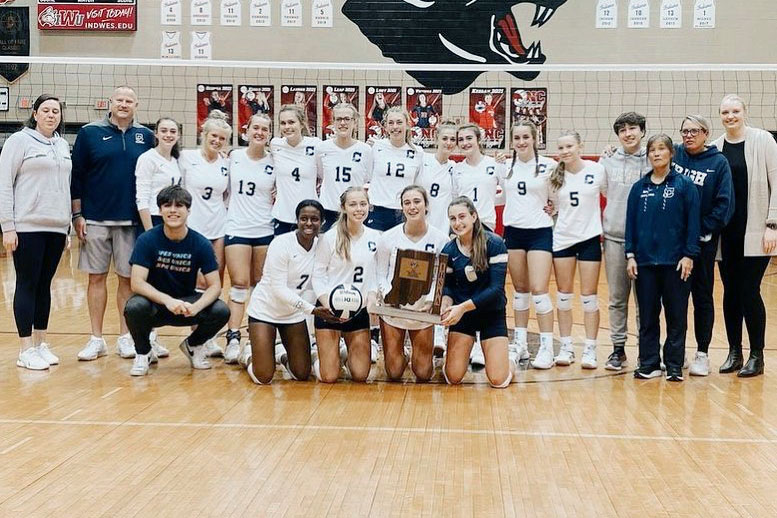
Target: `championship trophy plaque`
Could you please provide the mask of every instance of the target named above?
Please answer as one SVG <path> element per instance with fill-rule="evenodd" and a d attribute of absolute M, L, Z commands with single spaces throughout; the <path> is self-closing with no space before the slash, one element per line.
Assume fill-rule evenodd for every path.
<path fill-rule="evenodd" d="M 448 258 L 447 254 L 439 254 L 423 251 L 397 249 L 392 280 L 390 289 L 379 302 L 375 312 L 380 315 L 402 318 L 436 324 L 441 323 L 440 310 Z"/>

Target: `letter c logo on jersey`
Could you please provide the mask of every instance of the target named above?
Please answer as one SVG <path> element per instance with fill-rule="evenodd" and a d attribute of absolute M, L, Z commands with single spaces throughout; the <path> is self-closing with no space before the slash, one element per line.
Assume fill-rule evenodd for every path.
<path fill-rule="evenodd" d="M 362 154 L 362 153 L 357 151 L 353 153 L 352 160 L 353 162 L 357 163 L 361 162 Z"/>
<path fill-rule="evenodd" d="M 308 156 L 313 156 L 315 151 L 315 148 L 312 146 L 306 146 L 305 150 L 305 154 Z"/>
<path fill-rule="evenodd" d="M 368 241 L 368 247 L 371 252 L 375 252 L 377 250 L 376 243 L 372 241 Z"/>
<path fill-rule="evenodd" d="M 592 174 L 586 174 L 584 179 L 584 183 L 590 185 L 592 185 L 594 182 L 594 175 Z"/>
<path fill-rule="evenodd" d="M 535 65 L 544 63 L 546 59 L 539 40 L 526 45 L 519 26 L 542 27 L 567 0 L 380 0 L 346 0 L 342 8 L 343 14 L 357 25 L 370 42 L 379 47 L 383 55 L 399 63 Z M 459 93 L 469 86 L 482 72 L 476 71 L 410 71 L 406 72 L 428 88 L 441 88 L 445 95 Z M 534 3 L 535 9 L 533 18 L 517 21 L 512 12 L 512 7 L 520 3 Z M 536 78 L 540 72 L 512 70 L 508 73 L 519 79 L 528 81 Z M 410 43 L 409 38 L 423 41 L 419 43 Z"/>
<path fill-rule="evenodd" d="M 407 150 L 406 153 L 406 157 L 410 159 L 413 159 L 415 156 L 415 151 L 413 150 Z"/>
<path fill-rule="evenodd" d="M 273 166 L 271 165 L 266 165 L 264 170 L 265 174 L 270 175 L 272 175 L 274 170 Z"/>

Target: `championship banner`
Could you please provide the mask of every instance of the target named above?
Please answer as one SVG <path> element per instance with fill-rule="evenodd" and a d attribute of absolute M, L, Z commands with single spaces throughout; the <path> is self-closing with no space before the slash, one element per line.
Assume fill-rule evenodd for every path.
<path fill-rule="evenodd" d="M 307 124 L 312 136 L 317 136 L 317 120 L 318 116 L 316 99 L 317 95 L 317 86 L 281 85 L 281 105 L 294 104 L 300 106 L 307 115 Z"/>
<path fill-rule="evenodd" d="M 546 149 L 547 127 L 547 88 L 531 88 L 525 89 L 515 88 L 511 88 L 511 125 L 522 120 L 527 120 L 533 123 L 538 129 L 538 149 L 542 150 Z"/>
<path fill-rule="evenodd" d="M 60 30 L 105 31 L 112 32 L 121 31 L 137 31 L 137 0 L 100 0 L 96 2 L 92 0 L 38 0 L 38 30 Z"/>
<path fill-rule="evenodd" d="M 487 149 L 500 149 L 504 148 L 505 132 L 505 110 L 506 88 L 469 88 L 469 121 L 484 129 L 483 146 Z"/>
<path fill-rule="evenodd" d="M 413 130 L 412 143 L 426 149 L 436 147 L 436 127 L 442 116 L 443 108 L 442 89 L 407 87 L 406 92 L 406 106 L 409 113 Z"/>
<path fill-rule="evenodd" d="M 10 56 L 30 56 L 30 38 L 29 15 L 28 7 L 1 7 L 0 12 L 0 54 Z M 29 69 L 29 63 L 0 63 L 0 75 L 12 84 Z"/>
<path fill-rule="evenodd" d="M 226 114 L 226 121 L 231 127 L 233 124 L 233 87 L 230 85 L 219 85 L 197 84 L 197 143 L 200 144 L 200 137 L 202 126 L 209 114 L 215 110 L 218 110 Z"/>
<path fill-rule="evenodd" d="M 239 85 L 238 89 L 239 97 L 237 111 L 239 129 L 238 134 L 238 145 L 243 146 L 247 146 L 246 132 L 250 118 L 257 113 L 267 114 L 272 122 L 274 119 L 274 86 Z"/>
<path fill-rule="evenodd" d="M 387 109 L 393 106 L 401 105 L 401 87 L 371 86 L 367 86 L 366 91 L 365 105 L 367 109 L 365 112 L 365 139 L 385 137 L 383 125 L 384 114 Z"/>
<path fill-rule="evenodd" d="M 333 138 L 335 134 L 333 111 L 337 104 L 342 103 L 350 103 L 359 111 L 359 86 L 328 86 L 324 85 L 324 93 L 322 101 L 322 133 L 324 139 Z"/>

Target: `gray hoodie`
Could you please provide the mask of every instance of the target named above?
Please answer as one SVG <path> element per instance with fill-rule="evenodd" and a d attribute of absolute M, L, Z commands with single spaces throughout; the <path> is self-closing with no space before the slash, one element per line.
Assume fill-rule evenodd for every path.
<path fill-rule="evenodd" d="M 599 162 L 605 168 L 607 181 L 606 196 L 607 200 L 603 216 L 603 230 L 605 238 L 619 242 L 625 242 L 625 234 L 627 203 L 630 190 L 633 184 L 645 175 L 650 169 L 645 148 L 641 148 L 638 152 L 632 155 L 625 152 L 620 146 L 611 157 L 602 157 Z"/>
<path fill-rule="evenodd" d="M 48 232 L 67 233 L 71 219 L 70 192 L 71 162 L 68 142 L 56 134 L 50 139 L 33 129 L 25 128 L 7 138 L 0 154 L 0 226 L 4 232 L 14 231 L 21 232 Z"/>

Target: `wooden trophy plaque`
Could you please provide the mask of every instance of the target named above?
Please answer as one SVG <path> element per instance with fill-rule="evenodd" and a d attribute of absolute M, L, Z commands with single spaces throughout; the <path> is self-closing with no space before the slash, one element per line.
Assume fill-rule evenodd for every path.
<path fill-rule="evenodd" d="M 440 314 L 448 255 L 415 250 L 397 250 L 394 266 L 391 288 L 377 307 L 376 314 L 437 324 L 441 321 Z"/>

